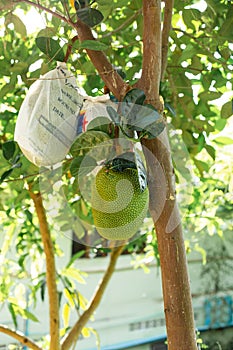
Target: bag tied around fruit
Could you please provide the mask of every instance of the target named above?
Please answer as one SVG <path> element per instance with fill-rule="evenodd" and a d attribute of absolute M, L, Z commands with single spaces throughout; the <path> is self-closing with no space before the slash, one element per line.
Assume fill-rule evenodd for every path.
<path fill-rule="evenodd" d="M 38 166 L 49 166 L 58 163 L 63 160 L 67 153 L 77 134 L 78 116 L 82 107 L 84 98 L 79 92 L 75 77 L 69 72 L 65 63 L 59 62 L 54 70 L 47 73 L 31 85 L 21 106 L 16 124 L 14 139 L 17 141 L 24 155 L 33 163 Z"/>
<path fill-rule="evenodd" d="M 21 106 L 16 124 L 14 139 L 19 145 L 24 155 L 33 163 L 38 166 L 50 166 L 61 162 L 65 157 L 69 151 L 70 147 L 78 135 L 86 131 L 89 123 L 99 116 L 104 116 L 109 118 L 106 108 L 107 104 L 115 108 L 117 107 L 110 99 L 109 95 L 105 95 L 93 97 L 81 95 L 74 76 L 69 72 L 65 63 L 58 62 L 57 68 L 47 73 L 31 85 Z"/>

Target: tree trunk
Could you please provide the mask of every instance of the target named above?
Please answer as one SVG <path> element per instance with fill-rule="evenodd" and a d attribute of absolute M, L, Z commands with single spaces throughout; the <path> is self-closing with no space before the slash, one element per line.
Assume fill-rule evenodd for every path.
<path fill-rule="evenodd" d="M 170 350 L 197 350 L 194 320 L 187 263 L 179 211 L 176 200 L 175 181 L 167 130 L 165 129 L 163 133 L 158 137 L 152 140 L 142 140 L 148 171 L 150 199 L 150 212 L 154 222 L 157 236 L 161 265 L 162 280 L 164 304 L 164 309 L 166 321 L 168 348 Z M 161 102 L 159 96 L 159 88 L 160 80 L 163 76 L 166 65 L 167 45 L 168 35 L 171 23 L 171 19 L 173 0 L 167 0 L 165 4 L 165 13 L 163 27 L 163 33 L 161 29 L 161 0 L 143 0 L 143 7 L 144 26 L 143 39 L 143 65 L 142 76 L 137 85 L 138 88 L 142 89 L 145 93 L 149 102 L 153 104 L 158 111 L 162 112 Z"/>
<path fill-rule="evenodd" d="M 178 208 L 176 201 L 174 173 L 166 129 L 158 138 L 151 140 L 142 140 L 148 171 L 150 198 L 150 211 L 155 225 L 161 262 L 162 281 L 167 332 L 169 350 L 197 350 L 193 312 L 185 249 Z M 147 102 L 153 104 L 158 111 L 162 112 L 163 107 L 160 99 L 159 92 L 160 81 L 163 76 L 166 65 L 168 45 L 168 39 L 171 22 L 173 0 L 166 0 L 165 5 L 163 31 L 161 29 L 161 0 L 143 0 L 143 53 L 142 76 L 134 86 L 143 90 L 147 98 Z M 116 97 L 120 100 L 129 87 L 110 67 L 106 57 L 103 53 L 87 50 L 89 57 L 103 80 Z M 78 21 L 76 27 L 80 40 L 95 40 L 87 26 Z"/>
<path fill-rule="evenodd" d="M 149 176 L 150 202 L 150 211 L 155 224 L 158 243 L 158 248 L 160 257 L 165 317 L 166 321 L 168 348 L 170 350 L 196 350 L 197 348 L 195 333 L 195 329 L 190 288 L 186 256 L 182 231 L 178 207 L 177 208 L 174 180 L 174 175 L 168 142 L 160 142 L 168 140 L 166 130 L 159 138 L 152 140 L 144 140 L 143 145 L 148 168 Z"/>

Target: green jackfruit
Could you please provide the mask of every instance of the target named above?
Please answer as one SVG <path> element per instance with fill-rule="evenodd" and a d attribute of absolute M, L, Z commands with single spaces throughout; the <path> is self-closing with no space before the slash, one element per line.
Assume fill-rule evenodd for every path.
<path fill-rule="evenodd" d="M 143 192 L 140 189 L 137 171 L 136 169 L 128 168 L 121 171 L 115 171 L 105 166 L 97 173 L 92 189 L 92 197 L 91 199 L 92 211 L 94 223 L 99 234 L 104 238 L 110 240 L 126 240 L 132 237 L 140 227 L 147 212 L 149 195 L 147 187 Z"/>

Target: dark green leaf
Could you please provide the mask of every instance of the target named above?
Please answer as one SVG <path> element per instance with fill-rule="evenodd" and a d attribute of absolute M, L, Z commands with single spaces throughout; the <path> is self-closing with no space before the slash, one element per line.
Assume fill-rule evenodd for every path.
<path fill-rule="evenodd" d="M 139 89 L 132 89 L 124 96 L 123 103 L 123 109 L 125 105 L 127 106 L 128 104 L 131 106 L 134 104 L 143 105 L 143 104 L 145 101 L 146 97 L 144 91 L 143 91 Z M 126 114 L 124 110 L 122 112 L 123 116 L 124 115 Z"/>
<path fill-rule="evenodd" d="M 96 51 L 103 51 L 108 49 L 108 46 L 103 43 L 96 40 L 85 40 L 84 42 L 83 40 L 79 46 L 81 48 L 88 49 Z"/>
<path fill-rule="evenodd" d="M 33 220 L 33 216 L 31 212 L 30 211 L 26 209 L 25 212 L 26 216 L 28 220 L 31 224 L 33 223 L 32 220 Z"/>
<path fill-rule="evenodd" d="M 104 18 L 101 12 L 95 9 L 89 8 L 83 8 L 78 10 L 77 11 L 77 15 L 80 20 L 86 24 L 91 27 L 93 27 L 100 23 L 103 19 Z"/>
<path fill-rule="evenodd" d="M 1 183 L 8 177 L 9 177 L 13 170 L 13 168 L 12 168 L 8 170 L 3 173 L 0 178 L 0 183 Z"/>
<path fill-rule="evenodd" d="M 157 137 L 163 130 L 165 126 L 165 122 L 162 115 L 158 113 L 158 112 L 153 106 L 149 105 L 140 106 L 138 105 L 134 105 L 131 110 L 129 114 L 125 116 L 127 129 L 128 128 L 135 131 L 141 132 L 143 137 L 153 138 Z"/>
<path fill-rule="evenodd" d="M 174 108 L 168 103 L 165 102 L 164 107 L 165 105 L 165 108 L 173 115 L 171 116 L 176 116 L 176 112 Z"/>
<path fill-rule="evenodd" d="M 40 287 L 40 291 L 41 299 L 43 302 L 45 300 L 45 296 L 46 282 L 44 281 L 43 280 Z"/>
<path fill-rule="evenodd" d="M 114 158 L 105 164 L 108 166 L 113 170 L 118 172 L 122 172 L 126 169 L 132 168 L 137 170 L 138 175 L 138 179 L 140 186 L 141 191 L 143 192 L 147 187 L 147 179 L 146 170 L 143 163 L 141 158 L 136 149 L 134 152 L 126 152 Z"/>
<path fill-rule="evenodd" d="M 111 119 L 115 125 L 119 126 L 120 124 L 120 116 L 114 108 L 110 106 L 107 106 L 106 109 Z"/>
<path fill-rule="evenodd" d="M 106 165 L 108 166 L 115 171 L 119 172 L 123 172 L 125 169 L 134 168 L 132 169 L 137 169 L 135 161 L 135 156 L 133 152 L 125 152 L 107 162 Z"/>
<path fill-rule="evenodd" d="M 10 312 L 15 328 L 17 328 L 17 319 L 15 311 L 12 303 L 8 303 L 8 308 Z"/>
<path fill-rule="evenodd" d="M 15 142 L 13 141 L 8 141 L 6 142 L 2 145 L 3 155 L 5 159 L 10 160 L 12 158 L 13 158 L 16 148 Z"/>
<path fill-rule="evenodd" d="M 75 9 L 78 10 L 81 8 L 84 8 L 88 6 L 90 4 L 91 0 L 76 0 L 74 1 Z"/>
<path fill-rule="evenodd" d="M 39 49 L 51 59 L 63 62 L 65 57 L 63 50 L 60 46 L 58 41 L 53 39 L 49 37 L 37 37 L 36 40 L 36 44 Z"/>

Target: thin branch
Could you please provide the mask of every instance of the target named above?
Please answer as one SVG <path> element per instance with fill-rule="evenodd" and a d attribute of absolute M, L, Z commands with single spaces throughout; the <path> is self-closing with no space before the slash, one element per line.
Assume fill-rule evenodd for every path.
<path fill-rule="evenodd" d="M 122 30 L 126 27 L 130 25 L 142 12 L 142 9 L 137 10 L 131 17 L 130 17 L 117 28 L 106 34 L 102 36 L 103 37 L 101 38 L 112 37 L 112 35 Z"/>
<path fill-rule="evenodd" d="M 111 255 L 109 264 L 106 271 L 95 292 L 86 309 L 79 319 L 75 324 L 67 335 L 63 338 L 61 350 L 69 350 L 71 347 L 77 340 L 83 328 L 90 318 L 100 303 L 103 295 L 109 282 L 115 269 L 116 264 L 117 260 L 121 253 L 124 248 L 124 245 L 113 249 Z"/>
<path fill-rule="evenodd" d="M 69 58 L 70 54 L 71 56 L 72 51 L 72 47 L 76 40 L 77 42 L 78 38 L 79 40 L 78 35 L 74 36 L 71 40 L 71 43 L 68 44 L 67 50 L 64 60 L 64 62 L 67 62 Z"/>
<path fill-rule="evenodd" d="M 57 12 L 55 12 L 44 6 L 38 3 L 32 2 L 34 1 L 26 0 L 14 0 L 13 3 L 17 4 L 22 2 L 34 7 L 35 7 L 41 10 L 51 14 L 52 16 L 56 17 L 65 22 L 71 25 L 74 24 L 71 20 L 66 17 L 62 15 Z"/>
<path fill-rule="evenodd" d="M 9 327 L 0 324 L 0 332 L 5 334 L 13 338 L 21 343 L 21 344 L 26 346 L 33 350 L 43 350 L 42 348 L 38 346 L 35 342 L 26 336 L 22 333 L 9 328 Z"/>
<path fill-rule="evenodd" d="M 30 196 L 33 201 L 36 211 L 39 222 L 41 236 L 42 238 L 46 260 L 46 277 L 49 299 L 50 330 L 50 350 L 60 350 L 59 324 L 59 307 L 57 287 L 56 280 L 56 273 L 54 253 L 53 245 L 48 224 L 45 210 L 43 204 L 42 198 L 40 193 L 34 193 L 29 189 Z"/>
<path fill-rule="evenodd" d="M 163 80 L 166 69 L 167 63 L 168 47 L 169 33 L 171 29 L 172 13 L 173 8 L 174 4 L 174 0 L 167 0 L 165 1 L 164 18 L 163 22 L 162 39 L 162 56 L 161 75 L 161 80 Z"/>
<path fill-rule="evenodd" d="M 159 92 L 161 72 L 161 5 L 161 0 L 143 0 L 143 43 L 143 56 L 142 71 L 142 75 L 140 79 L 135 86 L 143 89 L 147 97 L 147 101 L 155 106 L 158 110 L 162 110 L 162 106 L 159 97 Z"/>

